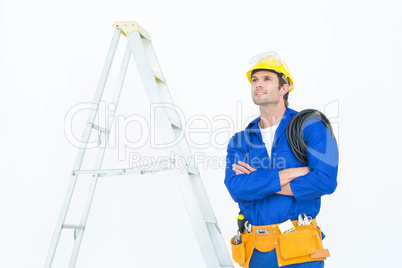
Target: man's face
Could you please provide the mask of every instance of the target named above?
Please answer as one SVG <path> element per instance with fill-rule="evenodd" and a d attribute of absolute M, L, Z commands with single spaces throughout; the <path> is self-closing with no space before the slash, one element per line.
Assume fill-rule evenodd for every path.
<path fill-rule="evenodd" d="M 252 75 L 251 79 L 252 83 L 251 87 L 252 95 L 253 102 L 257 105 L 276 104 L 280 102 L 281 96 L 280 98 L 279 81 L 276 73 L 266 71 L 258 71 Z"/>

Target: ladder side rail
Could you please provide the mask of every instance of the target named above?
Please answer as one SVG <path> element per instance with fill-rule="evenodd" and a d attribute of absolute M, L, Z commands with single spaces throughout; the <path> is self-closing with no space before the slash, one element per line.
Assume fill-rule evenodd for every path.
<path fill-rule="evenodd" d="M 202 256 L 205 263 L 206 267 L 220 267 L 219 257 L 217 255 L 214 244 L 206 223 L 203 217 L 199 202 L 196 198 L 195 194 L 190 181 L 189 175 L 186 173 L 184 174 L 183 173 L 176 175 L 176 181 L 178 186 L 187 211 L 188 216 L 190 221 Z M 177 173 L 180 173 L 178 170 Z"/>
<path fill-rule="evenodd" d="M 220 267 L 219 260 L 207 227 L 203 218 L 199 203 L 197 199 L 187 173 L 185 174 L 179 174 L 176 178 L 187 210 L 202 256 L 207 267 Z M 146 92 L 151 103 L 161 103 L 161 98 L 158 86 L 144 50 L 143 42 L 138 32 L 133 32 L 127 37 L 131 46 L 132 52 L 137 64 L 139 73 L 145 88 Z M 174 150 L 179 153 L 178 147 L 168 143 L 170 143 L 175 140 L 175 136 L 167 115 L 167 112 L 162 107 L 155 110 L 155 119 L 161 134 L 163 140 L 165 144 L 169 144 L 168 150 Z"/>
<path fill-rule="evenodd" d="M 233 264 L 222 234 L 211 203 L 208 196 L 203 182 L 197 167 L 194 162 L 190 160 L 188 168 L 189 177 L 197 199 L 200 205 L 203 217 L 206 222 L 208 230 L 210 234 L 216 252 L 221 264 L 225 266 L 233 266 Z M 181 147 L 181 151 L 189 154 L 188 158 L 189 157 L 193 157 L 191 150 L 191 148 L 184 136 L 180 141 L 178 145 Z"/>
<path fill-rule="evenodd" d="M 188 142 L 185 135 L 179 140 L 178 144 L 182 156 L 186 158 L 186 163 L 189 163 L 188 170 L 189 168 L 189 173 L 195 193 L 198 199 L 202 205 L 201 207 L 205 220 L 211 222 L 217 222 L 216 218 L 214 214 L 213 209 L 206 191 L 205 187 L 199 174 L 200 174 L 198 169 L 195 163 L 194 155 Z M 182 129 L 174 129 L 174 131 L 177 131 L 177 136 L 179 133 L 179 131 L 185 131 Z M 195 172 L 192 174 L 191 173 L 191 171 Z"/>
<path fill-rule="evenodd" d="M 173 98 L 171 96 L 170 92 L 166 83 L 167 82 L 159 81 L 158 80 L 158 84 L 161 92 L 162 100 L 163 98 L 165 104 L 166 103 L 174 104 Z"/>
<path fill-rule="evenodd" d="M 148 60 L 148 62 L 154 74 L 156 74 L 161 81 L 165 82 L 165 79 L 163 74 L 162 69 L 159 64 L 158 60 L 151 41 L 145 38 L 142 38 L 142 42 L 144 50 Z"/>
<path fill-rule="evenodd" d="M 175 106 L 167 85 L 165 82 L 157 80 L 159 81 L 157 81 L 161 96 L 163 103 L 169 104 L 167 111 L 169 116 L 169 119 L 174 120 L 179 127 L 182 128 L 182 124 L 181 119 L 185 115 L 181 112 L 183 111 L 178 111 L 178 107 Z"/>
<path fill-rule="evenodd" d="M 153 74 L 153 71 L 149 63 L 148 58 L 144 50 L 143 42 L 149 42 L 147 39 L 141 39 L 139 32 L 134 32 L 127 37 L 130 44 L 133 55 L 136 61 L 142 82 L 143 82 L 146 93 L 151 104 L 160 104 L 150 113 L 154 112 L 154 116 L 151 120 L 155 119 L 155 122 L 151 122 L 151 125 L 156 125 L 161 132 L 164 146 L 167 150 L 169 156 L 170 150 L 175 151 L 179 150 L 177 143 L 182 139 L 176 135 L 169 120 L 167 111 L 170 107 L 164 104 L 159 89 L 158 84 Z M 178 151 L 179 155 L 183 155 L 185 152 Z M 191 155 L 185 154 L 186 157 Z"/>
<path fill-rule="evenodd" d="M 180 150 L 182 156 L 186 158 L 186 164 L 187 160 L 191 160 L 191 165 L 194 166 L 194 162 L 193 155 L 189 146 L 183 146 L 183 141 L 188 144 L 185 138 L 183 126 L 181 121 L 180 112 L 174 104 L 173 100 L 171 96 L 160 66 L 155 53 L 152 43 L 148 40 L 142 38 L 142 43 L 144 44 L 144 48 L 152 70 L 157 70 L 162 77 L 163 81 L 159 79 L 156 80 L 158 86 L 159 92 L 158 92 L 161 98 L 161 103 L 167 104 L 165 110 L 168 114 L 169 120 L 173 120 L 175 123 L 175 127 L 173 128 L 174 134 L 178 139 L 179 150 Z"/>
<path fill-rule="evenodd" d="M 102 71 L 101 78 L 98 84 L 97 90 L 93 102 L 93 106 L 88 117 L 88 119 L 81 142 L 81 145 L 78 151 L 75 163 L 73 169 L 75 170 L 80 169 L 85 153 L 92 129 L 93 123 L 96 117 L 97 109 L 98 104 L 103 94 L 104 89 L 105 85 L 112 63 L 119 40 L 121 31 L 120 29 L 116 29 L 114 33 L 112 39 L 108 52 L 106 60 Z M 79 175 L 71 175 L 70 180 L 62 206 L 56 226 L 54 231 L 49 249 L 45 263 L 45 268 L 51 267 L 57 248 L 63 226 L 69 207 L 73 194 L 78 176 Z M 94 110 L 95 105 L 96 103 L 96 109 Z"/>
<path fill-rule="evenodd" d="M 193 154 L 190 146 L 187 140 L 185 135 L 179 142 L 178 146 L 181 148 L 180 150 L 186 158 L 191 157 L 192 161 L 189 161 L 188 171 L 191 183 L 198 201 L 205 221 L 206 221 L 208 230 L 213 241 L 214 246 L 221 264 L 225 266 L 233 266 L 232 260 L 230 255 L 227 249 L 224 238 L 222 234 L 215 215 L 213 209 L 212 205 L 210 201 L 203 182 L 197 167 L 195 164 L 194 154 Z M 186 159 L 186 163 L 188 163 L 188 159 Z"/>
<path fill-rule="evenodd" d="M 145 39 L 143 40 L 138 32 L 132 32 L 127 38 L 130 45 L 132 53 L 134 57 L 138 68 L 137 68 L 144 86 L 146 93 L 151 104 L 157 104 L 153 111 L 151 111 L 151 116 L 153 112 L 155 117 L 150 119 L 155 121 L 153 125 L 157 125 L 160 130 L 163 131 L 162 136 L 165 148 L 169 148 L 174 151 L 177 138 L 173 133 L 171 124 L 167 116 L 167 112 L 168 108 L 164 104 L 160 94 L 158 85 L 155 78 L 154 73 L 149 63 L 147 56 L 145 52 L 143 43 Z"/>
<path fill-rule="evenodd" d="M 207 226 L 216 251 L 222 265 L 222 263 L 226 266 L 232 266 L 233 264 L 229 253 L 225 244 L 225 241 L 222 235 L 211 204 L 197 167 L 195 163 L 194 155 L 188 142 L 185 135 L 177 143 L 182 156 L 186 158 L 185 162 L 189 164 L 188 168 L 189 172 L 189 177 L 201 210 L 204 219 L 207 223 Z M 169 90 L 164 76 L 151 41 L 144 39 L 142 39 L 146 53 L 153 71 L 163 78 L 163 80 L 157 80 L 157 82 L 163 102 L 171 105 L 175 109 L 167 109 L 170 118 L 179 122 L 180 126 L 182 126 L 179 113 L 176 106 L 175 106 Z M 184 130 L 183 127 L 179 128 L 173 128 L 176 137 L 180 136 Z"/>
<path fill-rule="evenodd" d="M 214 247 L 220 262 L 221 266 L 226 267 L 233 267 L 232 257 L 231 256 L 228 251 L 225 240 L 219 227 L 218 223 L 211 223 L 207 222 L 207 227 L 211 236 L 211 238 L 213 241 Z"/>
<path fill-rule="evenodd" d="M 110 70 L 113 60 L 117 47 L 121 33 L 121 29 L 116 29 L 114 33 L 112 41 L 109 50 L 101 76 L 92 105 L 92 107 L 88 118 L 86 127 L 82 138 L 82 142 L 80 148 L 80 150 L 77 156 L 77 160 L 75 163 L 73 170 L 79 170 L 81 166 L 85 153 L 86 147 L 90 137 L 93 126 L 94 121 L 95 121 L 98 110 L 99 103 L 101 100 L 106 83 Z"/>
<path fill-rule="evenodd" d="M 191 159 L 190 164 L 190 166 L 196 169 L 194 155 L 192 152 L 190 145 L 189 145 L 187 140 L 186 135 L 183 135 L 183 138 L 179 140 L 178 145 L 184 157 L 189 158 L 186 160 Z M 182 131 L 184 131 L 183 129 Z M 198 173 L 198 170 L 197 171 Z"/>
<path fill-rule="evenodd" d="M 202 204 L 201 209 L 203 213 L 204 219 L 208 222 L 216 223 L 217 221 L 215 215 L 214 215 L 212 206 L 210 202 L 207 194 L 202 180 L 199 174 L 189 174 L 195 194 L 196 194 L 197 198 L 200 202 Z"/>
<path fill-rule="evenodd" d="M 196 196 L 199 202 L 203 217 L 206 222 L 208 230 L 210 234 L 216 252 L 221 264 L 225 266 L 233 266 L 232 262 L 231 257 L 227 249 L 224 238 L 222 234 L 217 220 L 213 210 L 212 205 L 207 194 L 204 184 L 197 168 L 193 160 L 188 167 L 189 174 L 190 180 Z M 179 145 L 183 149 L 180 151 L 186 151 L 191 154 L 191 148 L 184 136 Z M 190 173 L 193 168 L 196 171 L 192 174 Z"/>
<path fill-rule="evenodd" d="M 216 222 L 216 218 L 214 214 L 213 209 L 208 196 L 203 182 L 198 169 L 195 163 L 194 155 L 191 150 L 191 148 L 187 141 L 186 137 L 183 137 L 180 141 L 178 145 L 183 153 L 183 155 L 187 158 L 186 161 L 190 159 L 188 168 L 189 174 L 191 178 L 192 184 L 196 195 L 201 204 L 203 204 L 201 207 L 205 220 L 212 222 Z"/>
<path fill-rule="evenodd" d="M 166 83 L 159 63 L 154 49 L 152 44 L 149 40 L 143 39 L 144 48 L 150 63 L 152 70 L 157 70 L 163 78 L 163 81 L 157 80 L 159 90 L 163 103 L 169 104 L 167 110 L 170 119 L 172 119 L 180 124 L 181 129 L 174 128 L 174 130 L 176 137 L 182 134 L 183 130 L 181 119 L 179 115 L 181 111 L 177 111 L 177 107 L 175 106 L 168 87 Z M 179 141 L 180 152 L 181 150 L 182 155 L 188 159 L 192 159 L 191 164 L 195 167 L 193 156 L 190 146 L 189 147 L 185 134 Z"/>
<path fill-rule="evenodd" d="M 113 102 L 117 107 L 120 96 L 126 73 L 131 53 L 129 45 L 127 44 L 119 74 L 116 84 L 113 98 Z M 86 226 L 87 221 L 93 199 L 96 188 L 97 182 L 100 174 L 95 174 L 92 178 L 90 183 L 88 196 L 82 215 L 80 222 L 80 226 Z M 85 228 L 77 230 L 77 234 L 71 255 L 69 267 L 75 267 Z M 104 141 L 104 146 L 99 148 L 98 154 L 95 165 L 94 169 L 99 169 L 101 168 L 105 152 L 106 152 L 108 141 L 110 131 L 106 131 Z M 115 115 L 116 109 L 108 112 L 107 118 L 111 118 L 110 122 L 108 122 L 107 130 L 110 130 L 113 123 L 113 120 Z"/>
<path fill-rule="evenodd" d="M 157 81 L 163 103 L 167 103 L 173 105 L 174 109 L 169 108 L 167 111 L 169 115 L 169 119 L 170 118 L 176 121 L 180 122 L 180 118 L 176 110 L 177 107 L 175 106 L 168 87 L 163 73 L 151 41 L 144 39 L 143 40 L 144 48 L 148 59 L 152 69 L 154 73 L 156 73 L 163 79 Z"/>
<path fill-rule="evenodd" d="M 200 175 L 198 174 L 189 174 L 194 190 L 198 200 L 201 205 L 201 209 L 203 213 L 204 219 L 207 223 L 208 230 L 211 235 L 215 249 L 220 260 L 220 263 L 226 265 L 224 266 L 233 265 L 232 260 L 227 248 L 224 237 L 223 236 L 216 217 L 213 210 L 212 205 L 207 194 L 204 184 Z"/>
<path fill-rule="evenodd" d="M 215 215 L 204 185 L 201 178 L 199 171 L 195 163 L 194 155 L 192 152 L 190 145 L 189 145 L 185 136 L 178 142 L 178 145 L 182 154 L 186 159 L 186 163 L 189 163 L 188 169 L 194 191 L 201 205 L 201 209 L 203 213 L 205 220 L 211 222 L 217 222 Z"/>

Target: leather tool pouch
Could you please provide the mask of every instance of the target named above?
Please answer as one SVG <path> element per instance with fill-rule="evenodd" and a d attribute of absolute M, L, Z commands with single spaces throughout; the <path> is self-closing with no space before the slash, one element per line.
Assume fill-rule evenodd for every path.
<path fill-rule="evenodd" d="M 329 255 L 329 251 L 323 249 L 321 234 L 320 228 L 312 225 L 307 225 L 305 226 L 296 226 L 296 232 L 292 232 L 284 234 L 279 235 L 277 243 L 277 251 L 276 251 L 278 262 L 278 266 L 283 266 L 292 264 L 308 262 L 325 260 Z"/>
<path fill-rule="evenodd" d="M 258 251 L 263 252 L 267 252 L 272 251 L 275 247 L 275 238 L 276 238 L 274 229 L 269 227 L 270 226 L 264 226 L 258 227 L 260 226 L 254 226 L 253 232 L 255 233 L 254 240 L 255 238 L 255 247 Z"/>
<path fill-rule="evenodd" d="M 253 233 L 249 233 L 245 234 L 241 234 L 241 237 L 242 243 L 235 245 L 234 242 L 234 237 L 232 238 L 230 242 L 232 251 L 232 257 L 234 261 L 240 265 L 240 266 L 245 268 L 248 267 L 250 259 L 254 249 L 254 240 Z"/>

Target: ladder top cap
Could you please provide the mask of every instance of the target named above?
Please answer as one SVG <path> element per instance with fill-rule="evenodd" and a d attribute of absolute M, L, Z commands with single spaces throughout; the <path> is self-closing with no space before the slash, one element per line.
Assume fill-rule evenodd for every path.
<path fill-rule="evenodd" d="M 144 29 L 135 21 L 115 21 L 113 24 L 113 28 L 117 29 L 121 29 L 123 34 L 126 36 L 127 36 L 133 32 L 135 31 L 139 32 L 142 37 L 150 41 L 152 41 L 150 36 L 148 32 Z"/>

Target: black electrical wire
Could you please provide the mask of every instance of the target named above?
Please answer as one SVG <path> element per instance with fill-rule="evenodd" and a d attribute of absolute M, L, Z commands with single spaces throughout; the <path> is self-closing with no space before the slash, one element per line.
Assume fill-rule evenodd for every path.
<path fill-rule="evenodd" d="M 317 110 L 313 109 L 306 109 L 298 113 L 292 118 L 288 124 L 286 131 L 287 137 L 288 142 L 295 156 L 302 162 L 306 165 L 308 165 L 307 152 L 307 146 L 303 138 L 303 126 L 307 120 L 312 119 L 317 119 L 321 121 L 324 125 L 330 132 L 331 136 L 335 139 L 330 121 L 328 119 L 324 114 Z"/>

